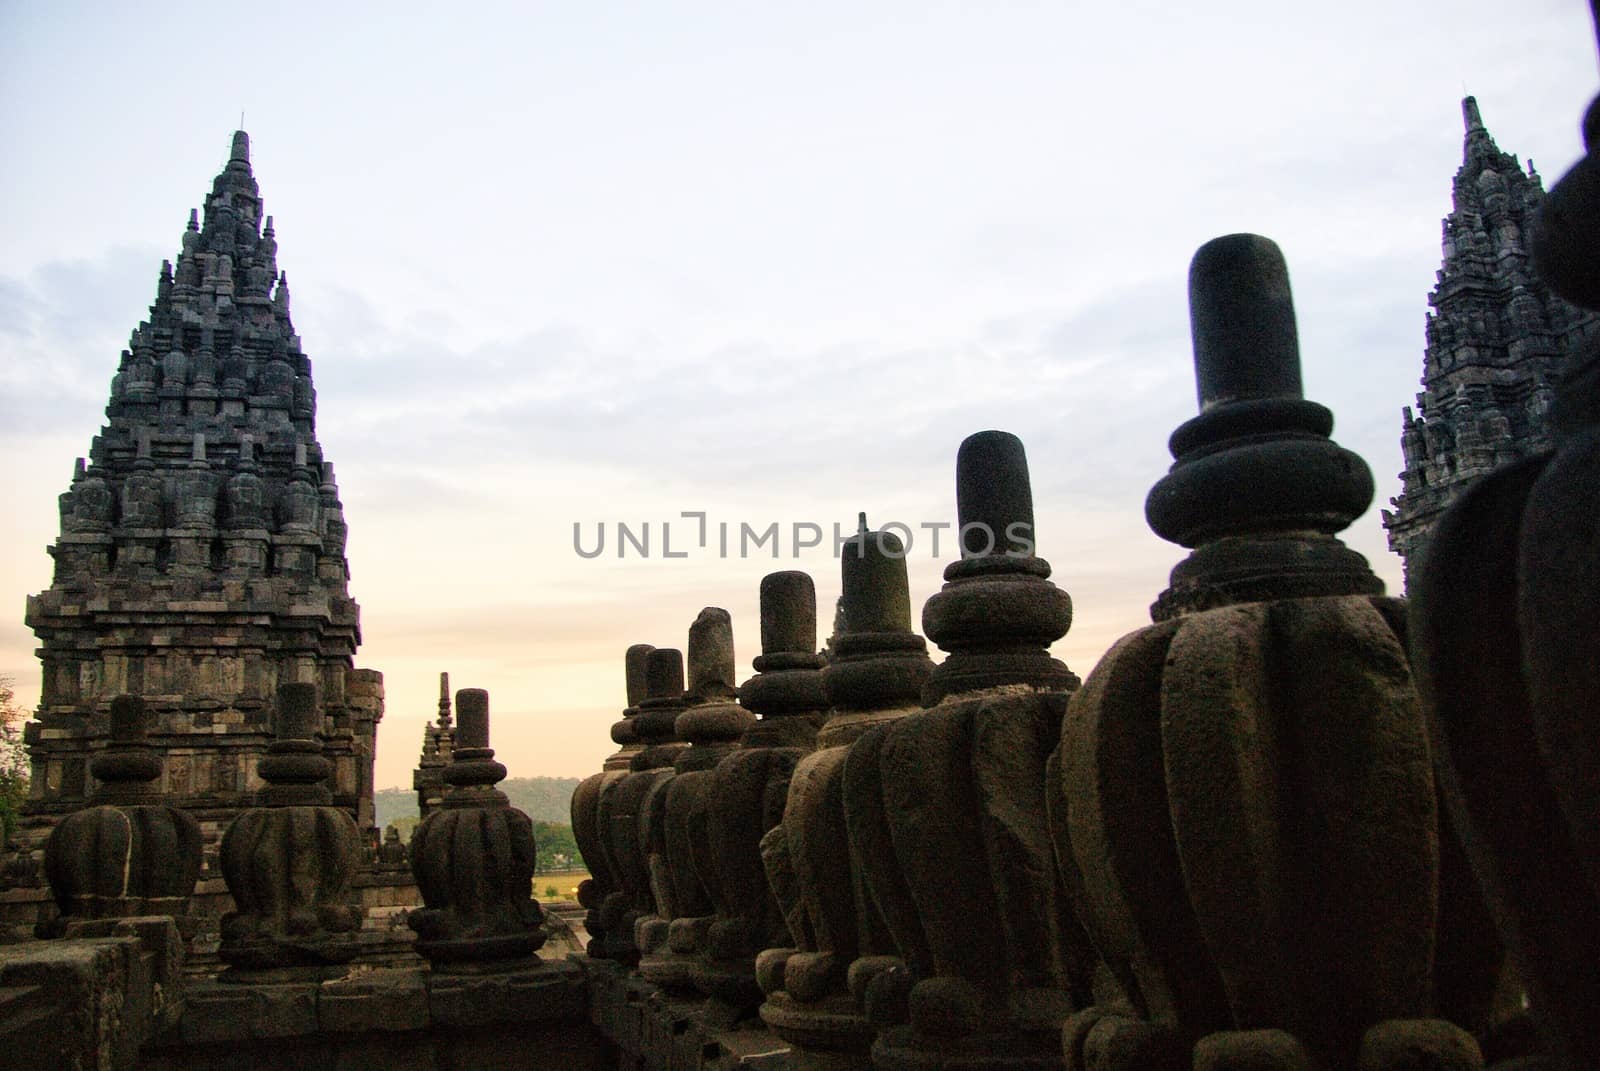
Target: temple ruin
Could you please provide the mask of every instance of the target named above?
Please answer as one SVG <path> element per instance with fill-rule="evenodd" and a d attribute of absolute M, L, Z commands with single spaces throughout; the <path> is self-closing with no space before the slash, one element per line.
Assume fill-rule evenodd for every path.
<path fill-rule="evenodd" d="M 1334 413 L 1306 396 L 1288 264 L 1269 238 L 1235 233 L 1202 244 L 1188 268 L 1197 413 L 1174 429 L 1144 507 L 1150 529 L 1186 552 L 1151 602 L 1150 624 L 1121 637 L 1082 678 L 1049 652 L 1073 624 L 1073 600 L 1039 550 L 1067 549 L 1038 532 L 1025 445 L 999 429 L 970 434 L 953 453 L 960 553 L 916 617 L 902 542 L 866 520 L 840 548 L 834 632 L 818 652 L 816 578 L 786 570 L 761 581 L 761 652 L 741 685 L 728 611 L 705 606 L 678 637 L 626 648 L 617 748 L 572 796 L 572 826 L 593 875 L 572 902 L 536 902 L 534 824 L 501 793 L 485 689 L 442 690 L 415 785 L 425 814 L 408 851 L 362 847 L 379 685 L 349 665 L 357 638 L 333 480 L 313 439 L 309 368 L 295 341 L 242 137 L 114 383 L 110 423 L 64 500 L 56 584 L 28 608 L 45 644 L 46 695 L 29 737 L 43 785 L 33 816 L 51 889 L 31 941 L 0 943 L 0 1053 L 35 1068 L 560 1068 L 587 1071 L 1578 1071 L 1600 1067 L 1600 656 L 1600 333 L 1555 298 L 1600 311 L 1600 97 L 1584 121 L 1587 156 L 1546 196 L 1494 147 L 1468 99 L 1468 147 L 1434 307 L 1422 417 L 1407 419 L 1407 499 L 1390 535 L 1411 554 L 1413 601 L 1394 596 L 1341 536 L 1376 494 L 1369 467 L 1334 438 Z M 217 834 L 228 909 L 208 947 L 196 913 L 205 833 Z M 383 928 L 363 888 L 405 866 L 421 898 Z M 1535 416 L 1548 420 L 1543 450 L 1522 457 L 1500 451 Z M 198 799 L 192 774 L 201 758 L 236 777 Z M 1458 454 L 1436 460 L 1426 430 Z"/>
<path fill-rule="evenodd" d="M 22 837 L 36 845 L 61 818 L 82 807 L 97 788 L 91 761 L 108 738 L 111 699 L 121 693 L 141 697 L 152 715 L 147 740 L 164 761 L 159 788 L 166 802 L 195 816 L 210 847 L 264 785 L 257 767 L 271 742 L 270 712 L 279 682 L 313 682 L 320 690 L 334 801 L 364 828 L 372 826 L 373 756 L 383 703 L 382 674 L 353 666 L 360 639 L 359 606 L 349 594 L 345 523 L 332 464 L 317 441 L 312 364 L 292 326 L 288 278 L 278 265 L 278 241 L 251 168 L 248 135 L 239 130 L 200 213 L 192 210 L 176 262 L 162 262 L 149 318 L 135 328 L 112 379 L 106 421 L 60 499 L 61 533 L 53 548 L 54 578 L 49 589 L 28 600 L 26 623 L 39 637 L 44 682 L 36 719 L 26 728 L 33 773 Z"/>

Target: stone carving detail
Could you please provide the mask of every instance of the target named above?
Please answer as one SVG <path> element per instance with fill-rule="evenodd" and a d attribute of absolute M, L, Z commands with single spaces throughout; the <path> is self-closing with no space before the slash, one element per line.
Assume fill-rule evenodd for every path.
<path fill-rule="evenodd" d="M 958 1059 L 962 1068 L 1053 1068 L 1060 1064 L 1060 1031 L 1076 999 L 1087 1003 L 1093 956 L 1057 880 L 1045 802 L 1046 762 L 1056 747 L 1068 694 L 1080 681 L 1046 650 L 1071 624 L 1071 599 L 1048 580 L 1050 565 L 1035 555 L 1031 492 L 1023 446 L 1015 436 L 991 430 L 964 441 L 957 457 L 957 494 L 963 543 L 961 558 L 945 569 L 946 585 L 923 609 L 924 631 L 951 654 L 933 672 L 923 693 L 932 708 L 872 729 L 853 745 L 844 766 L 844 807 L 853 850 L 860 859 L 865 889 L 887 923 L 902 970 L 880 963 L 865 984 L 878 1026 L 904 1015 L 910 1022 L 882 1032 L 872 1051 L 879 1066 L 936 1068 Z"/>
<path fill-rule="evenodd" d="M 644 643 L 629 647 L 625 656 L 625 680 L 627 703 L 622 719 L 612 726 L 612 738 L 621 748 L 605 761 L 602 771 L 587 778 L 575 789 L 571 804 L 574 839 L 592 875 L 578 887 L 577 899 L 586 910 L 585 927 L 591 938 L 586 952 L 594 958 L 608 958 L 606 937 L 608 918 L 618 918 L 624 910 L 625 896 L 600 822 L 599 805 L 604 788 L 626 776 L 631 758 L 640 748 L 633 721 L 646 694 L 646 658 L 654 648 Z"/>
<path fill-rule="evenodd" d="M 362 912 L 352 901 L 349 887 L 361 857 L 362 839 L 349 813 L 334 806 L 326 782 L 333 769 L 319 740 L 324 718 L 315 684 L 295 682 L 279 684 L 274 719 L 275 740 L 257 766 L 266 786 L 259 795 L 259 805 L 241 813 L 223 836 L 220 855 L 223 874 L 237 909 L 222 919 L 221 959 L 246 973 L 273 968 L 305 968 L 314 973 L 319 966 L 347 962 L 353 955 Z"/>
<path fill-rule="evenodd" d="M 922 637 L 912 632 L 904 546 L 893 533 L 868 531 L 864 514 L 857 535 L 841 545 L 843 631 L 832 637 L 830 661 L 822 673 L 830 714 L 817 735 L 818 750 L 800 760 L 792 777 L 781 825 L 764 836 L 761 849 L 769 880 L 782 905 L 795 946 L 763 950 L 757 961 L 757 980 L 767 997 L 759 1012 L 770 1027 L 795 1046 L 796 1066 L 803 1068 L 869 1067 L 873 1029 L 863 1008 L 865 970 L 895 951 L 887 927 L 863 885 L 860 850 L 847 836 L 844 790 L 845 761 L 850 746 L 873 726 L 912 713 L 933 669 Z"/>
<path fill-rule="evenodd" d="M 481 689 L 461 689 L 456 694 L 457 731 L 451 762 L 443 774 L 449 788 L 439 806 L 416 827 L 410 846 L 411 863 L 425 906 L 410 913 L 408 923 L 418 934 L 417 950 L 438 966 L 489 961 L 523 961 L 544 943 L 543 912 L 531 892 L 537 855 L 531 820 L 494 787 L 507 773 L 489 745 L 488 693 Z"/>
<path fill-rule="evenodd" d="M 1194 548 L 1154 607 L 1155 624 L 1114 644 L 1069 704 L 1059 747 L 1052 817 L 1064 882 L 1114 983 L 1097 987 L 1095 1006 L 1073 1015 L 1062 1035 L 1068 1067 L 1126 1069 L 1184 1065 L 1192 1047 L 1196 1067 L 1352 1067 L 1477 1066 L 1476 1043 L 1456 1026 L 1430 1019 L 1440 873 L 1436 800 L 1426 731 L 1399 634 L 1404 604 L 1381 597 L 1381 584 L 1335 534 L 1367 507 L 1373 487 L 1363 462 L 1328 439 L 1332 415 L 1302 397 L 1295 325 L 1286 269 L 1275 245 L 1255 235 L 1233 235 L 1203 245 L 1191 266 L 1190 295 L 1201 412 L 1171 436 L 1175 464 L 1148 496 L 1147 515 L 1157 534 Z"/>
<path fill-rule="evenodd" d="M 45 870 L 61 916 L 59 923 L 89 919 L 151 915 L 184 916 L 201 868 L 201 835 L 198 823 L 185 812 L 163 804 L 157 786 L 161 773 L 161 759 L 146 743 L 147 713 L 142 699 L 124 695 L 111 700 L 111 744 L 91 761 L 90 770 L 100 784 L 90 798 L 91 806 L 67 817 L 52 832 L 45 846 Z"/>
<path fill-rule="evenodd" d="M 707 778 L 704 839 L 695 843 L 700 872 L 715 907 L 715 916 L 705 932 L 691 977 L 699 991 L 722 1002 L 735 1020 L 753 1015 L 763 998 L 755 976 L 755 958 L 764 948 L 788 946 L 792 941 L 782 909 L 767 882 L 761 852 L 761 838 L 780 824 L 790 781 L 798 761 L 813 749 L 827 703 L 822 681 L 823 658 L 816 652 L 816 596 L 811 578 L 803 572 L 787 571 L 766 575 L 760 589 L 762 655 L 753 661 L 757 674 L 740 687 L 740 705 L 762 718 L 744 732 L 737 749 L 721 760 Z M 680 718 L 680 733 L 686 732 L 687 714 Z"/>
<path fill-rule="evenodd" d="M 1451 820 L 1460 828 L 1527 991 L 1528 1002 L 1554 1067 L 1600 1067 L 1600 973 L 1600 732 L 1594 716 L 1600 676 L 1594 637 L 1600 634 L 1600 543 L 1594 523 L 1600 504 L 1600 337 L 1570 351 L 1552 406 L 1554 452 L 1521 460 L 1481 479 L 1444 512 L 1414 583 L 1412 639 L 1420 686 L 1439 743 L 1438 760 Z M 1537 271 L 1556 294 L 1588 309 L 1600 311 L 1600 97 L 1583 118 L 1586 155 L 1551 191 L 1540 208 L 1531 242 Z"/>

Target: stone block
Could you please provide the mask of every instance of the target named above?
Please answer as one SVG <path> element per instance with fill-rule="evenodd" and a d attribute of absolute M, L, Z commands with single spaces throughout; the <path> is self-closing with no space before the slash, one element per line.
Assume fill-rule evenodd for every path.
<path fill-rule="evenodd" d="M 429 998 L 424 972 L 419 969 L 372 969 L 357 967 L 344 977 L 322 983 L 318 999 L 318 1020 L 324 1032 L 400 1031 L 425 1028 L 430 1024 Z"/>
<path fill-rule="evenodd" d="M 428 980 L 429 1006 L 434 1025 L 450 1027 L 472 1027 L 501 1022 L 528 1023 L 557 1020 L 580 1021 L 586 1014 L 586 993 L 581 969 L 565 961 L 544 962 L 533 958 L 528 968 L 479 973 L 434 973 Z"/>
<path fill-rule="evenodd" d="M 185 1012 L 181 1024 L 183 1041 L 193 1044 L 308 1035 L 318 1030 L 317 1001 L 319 986 L 313 982 L 261 984 L 214 982 L 202 982 L 194 985 L 187 991 Z"/>
<path fill-rule="evenodd" d="M 154 1027 L 151 1012 L 155 1002 L 149 973 L 144 964 L 138 938 L 127 937 L 39 942 L 0 948 L 0 1051 L 30 1051 L 36 1068 L 129 1067 Z"/>

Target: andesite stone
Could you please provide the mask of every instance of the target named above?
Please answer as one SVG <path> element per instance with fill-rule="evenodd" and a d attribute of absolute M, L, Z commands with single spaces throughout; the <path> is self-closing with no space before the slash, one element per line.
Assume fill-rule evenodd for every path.
<path fill-rule="evenodd" d="M 874 727 L 851 746 L 843 774 L 843 809 L 865 889 L 893 937 L 894 959 L 856 968 L 879 1036 L 872 1050 L 876 1068 L 1056 1068 L 1061 1063 L 1060 1030 L 1075 1004 L 1088 998 L 1094 956 L 1055 876 L 1054 848 L 1046 818 L 1046 765 L 1057 744 L 1068 695 L 1080 681 L 1046 650 L 1071 624 L 1071 601 L 1049 579 L 1050 565 L 1034 554 L 1032 498 L 1023 444 L 1007 432 L 985 431 L 966 438 L 957 454 L 957 501 L 962 532 L 981 534 L 946 571 L 947 584 L 923 609 L 924 630 L 951 654 L 930 676 L 922 697 L 932 708 Z"/>
<path fill-rule="evenodd" d="M 1176 464 L 1152 492 L 1146 512 L 1158 534 L 1195 548 L 1153 610 L 1156 624 L 1119 640 L 1070 699 L 1054 764 L 1050 808 L 1063 884 L 1109 976 L 1096 979 L 1093 1007 L 1077 1012 L 1062 1030 L 1068 1066 L 1131 1071 L 1227 1049 L 1232 1066 L 1275 1066 L 1285 1033 L 1327 1067 L 1355 1067 L 1358 1052 L 1388 1052 L 1371 1070 L 1410 1067 L 1395 1048 L 1366 1049 L 1362 1036 L 1392 1020 L 1422 1021 L 1431 1014 L 1440 868 L 1438 812 L 1427 734 L 1399 633 L 1405 611 L 1335 534 L 1366 507 L 1372 484 L 1360 460 L 1329 441 L 1328 411 L 1301 398 L 1287 270 L 1274 243 L 1255 235 L 1231 235 L 1205 244 L 1191 264 L 1190 285 L 1201 414 L 1172 435 Z M 1444 1058 L 1467 1035 L 1441 1021 L 1416 1031 L 1411 1059 Z"/>
<path fill-rule="evenodd" d="M 699 942 L 699 960 L 690 972 L 696 989 L 720 1002 L 725 1016 L 736 1021 L 753 1017 L 763 997 L 755 975 L 755 956 L 764 949 L 792 943 L 782 908 L 767 882 L 761 851 L 761 839 L 780 824 L 789 783 L 799 760 L 814 748 L 817 730 L 824 717 L 826 698 L 822 682 L 823 658 L 816 653 L 816 601 L 813 581 L 805 572 L 785 571 L 764 576 L 760 588 L 762 652 L 753 662 L 757 673 L 740 687 L 740 705 L 761 718 L 744 731 L 737 748 L 720 760 L 707 779 L 705 823 L 694 844 L 694 858 L 704 861 L 698 870 L 715 907 L 715 916 Z"/>
<path fill-rule="evenodd" d="M 176 916 L 190 933 L 194 926 L 185 913 L 201 869 L 201 830 L 192 816 L 163 802 L 155 784 L 161 773 L 161 759 L 147 741 L 148 713 L 142 698 L 122 694 L 111 700 L 111 743 L 91 761 L 91 772 L 99 784 L 85 808 L 65 818 L 52 832 L 45 845 L 45 870 L 61 917 L 41 928 L 40 936 L 54 936 L 73 921 L 163 915 Z"/>
<path fill-rule="evenodd" d="M 135 328 L 111 378 L 105 422 L 60 500 L 61 524 L 50 587 L 27 601 L 26 623 L 38 636 L 42 669 L 41 703 L 27 733 L 34 796 L 27 802 L 18 837 L 32 848 L 66 815 L 84 806 L 93 788 L 88 765 L 108 737 L 110 699 L 124 693 L 146 700 L 149 746 L 164 760 L 158 786 L 164 800 L 199 821 L 208 855 L 260 786 L 256 769 L 273 739 L 268 717 L 278 683 L 313 679 L 321 691 L 325 754 L 333 763 L 332 796 L 363 828 L 372 826 L 372 768 L 382 691 L 355 702 L 353 658 L 360 641 L 359 608 L 349 594 L 344 522 L 336 480 L 317 437 L 312 368 L 290 316 L 275 232 L 250 163 L 247 135 L 240 130 L 199 214 L 192 212 L 175 265 L 163 261 L 148 317 Z"/>
<path fill-rule="evenodd" d="M 846 757 L 852 744 L 875 725 L 913 712 L 933 668 L 923 638 L 910 631 L 909 589 L 903 545 L 893 533 L 869 530 L 862 514 L 857 535 L 841 545 L 842 630 L 834 635 L 823 681 L 830 708 L 817 739 L 819 749 L 800 760 L 790 781 L 782 822 L 763 837 L 761 847 L 769 880 L 788 920 L 794 946 L 765 949 L 756 960 L 757 981 L 766 995 L 760 1017 L 791 1045 L 797 1068 L 868 1068 L 874 1029 L 863 1004 L 867 976 L 894 952 L 894 944 L 874 902 L 860 894 L 860 847 L 848 837 L 843 789 Z"/>
<path fill-rule="evenodd" d="M 449 787 L 438 808 L 421 822 L 413 834 L 408 854 L 425 905 L 408 913 L 408 924 L 418 934 L 417 951 L 428 958 L 437 970 L 526 969 L 545 940 L 542 909 L 531 893 L 537 853 L 531 820 L 495 787 L 508 773 L 490 748 L 489 695 L 484 689 L 467 688 L 456 692 L 456 734 L 450 763 L 442 775 Z"/>
<path fill-rule="evenodd" d="M 222 919 L 221 958 L 231 965 L 222 980 L 246 981 L 326 978 L 331 966 L 347 962 L 355 953 L 362 912 L 349 891 L 361 854 L 361 837 L 349 813 L 335 806 L 326 782 L 332 767 L 318 738 L 324 720 L 315 683 L 292 682 L 279 685 L 274 716 L 275 738 L 258 767 L 267 784 L 258 797 L 258 805 L 238 816 L 223 836 L 220 859 L 224 876 L 236 908 Z"/>

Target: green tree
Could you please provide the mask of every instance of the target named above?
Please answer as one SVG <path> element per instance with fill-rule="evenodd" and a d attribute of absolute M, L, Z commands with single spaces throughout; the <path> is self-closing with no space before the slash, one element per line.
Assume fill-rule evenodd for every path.
<path fill-rule="evenodd" d="M 0 844 L 8 840 L 16 826 L 28 788 L 28 759 L 22 740 L 22 724 L 26 716 L 14 703 L 13 678 L 0 674 Z"/>

